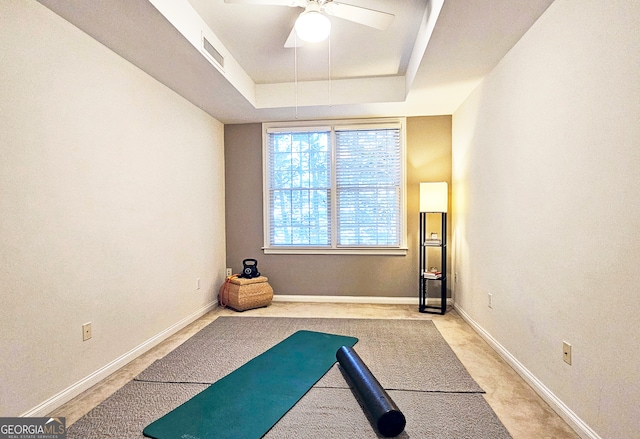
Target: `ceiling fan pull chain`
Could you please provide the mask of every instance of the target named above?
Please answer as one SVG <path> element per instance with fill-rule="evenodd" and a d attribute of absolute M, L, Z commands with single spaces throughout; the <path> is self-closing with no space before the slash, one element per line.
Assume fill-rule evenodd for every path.
<path fill-rule="evenodd" d="M 297 35 L 294 31 L 294 43 L 295 41 L 294 48 L 294 84 L 295 104 L 295 119 L 298 120 L 298 73 L 297 50 Z"/>
<path fill-rule="evenodd" d="M 331 89 L 332 84 L 331 73 L 332 73 L 331 68 L 331 35 L 329 35 L 328 44 L 328 105 L 332 107 L 332 87 Z"/>

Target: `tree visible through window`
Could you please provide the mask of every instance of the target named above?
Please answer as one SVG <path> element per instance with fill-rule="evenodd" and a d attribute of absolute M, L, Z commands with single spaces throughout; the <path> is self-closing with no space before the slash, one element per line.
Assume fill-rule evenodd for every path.
<path fill-rule="evenodd" d="M 270 198 L 271 212 L 270 225 L 271 245 L 306 246 L 325 246 L 330 244 L 330 232 L 331 212 L 330 207 L 331 185 L 329 140 L 330 132 L 273 133 L 269 137 L 269 153 Z"/>
<path fill-rule="evenodd" d="M 403 133 L 401 123 L 359 125 L 335 125 L 323 127 L 267 127 L 265 147 L 266 176 L 265 181 L 265 214 L 267 218 L 265 230 L 265 249 L 282 248 L 335 249 L 346 248 L 399 248 L 403 245 L 404 219 Z"/>

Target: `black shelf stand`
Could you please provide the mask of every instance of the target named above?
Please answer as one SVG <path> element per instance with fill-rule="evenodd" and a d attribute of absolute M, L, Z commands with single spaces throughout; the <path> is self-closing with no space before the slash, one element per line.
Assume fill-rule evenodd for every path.
<path fill-rule="evenodd" d="M 445 314 L 447 304 L 446 300 L 447 290 L 447 241 L 447 212 L 436 213 L 420 212 L 420 237 L 419 288 L 419 312 L 424 313 L 432 313 Z M 427 249 L 434 247 L 440 248 L 441 256 L 440 267 L 441 277 L 435 278 L 424 277 L 427 270 Z M 441 215 L 441 237 L 439 243 L 432 243 L 428 241 L 427 234 L 427 214 L 437 214 Z M 429 305 L 427 296 L 428 292 L 428 287 L 430 283 L 439 283 L 440 291 L 440 306 Z"/>

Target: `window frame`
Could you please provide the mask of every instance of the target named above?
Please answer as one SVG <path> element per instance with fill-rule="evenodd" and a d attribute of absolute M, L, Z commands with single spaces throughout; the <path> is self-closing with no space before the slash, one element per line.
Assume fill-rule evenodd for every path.
<path fill-rule="evenodd" d="M 406 183 L 406 118 L 402 117 L 390 118 L 303 121 L 262 123 L 263 217 L 263 254 L 330 254 L 393 255 L 406 255 L 408 250 L 407 244 Z M 347 128 L 355 129 L 365 127 L 372 129 L 390 127 L 399 127 L 400 155 L 400 171 L 401 175 L 400 190 L 400 243 L 396 246 L 367 246 L 361 247 L 351 246 L 347 247 L 337 246 L 337 226 L 336 167 L 336 130 L 343 130 Z M 320 130 L 330 128 L 331 156 L 331 234 L 329 246 L 271 246 L 270 241 L 271 216 L 270 209 L 269 180 L 269 133 L 274 132 L 306 132 Z"/>

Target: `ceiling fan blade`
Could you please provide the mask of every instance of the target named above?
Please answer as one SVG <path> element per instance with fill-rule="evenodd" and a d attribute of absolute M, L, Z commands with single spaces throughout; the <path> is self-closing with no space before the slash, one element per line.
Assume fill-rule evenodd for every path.
<path fill-rule="evenodd" d="M 302 47 L 304 44 L 304 42 L 301 38 L 297 37 L 295 27 L 293 27 L 284 45 L 285 48 Z"/>
<path fill-rule="evenodd" d="M 331 1 L 326 3 L 324 6 L 324 11 L 328 14 L 340 18 L 361 24 L 381 30 L 386 30 L 393 20 L 395 15 L 384 12 L 360 7 Z"/>
<path fill-rule="evenodd" d="M 244 4 L 264 5 L 283 6 L 287 6 L 294 7 L 301 6 L 299 0 L 223 0 L 227 3 Z M 303 0 L 302 6 L 306 5 L 306 0 Z"/>

